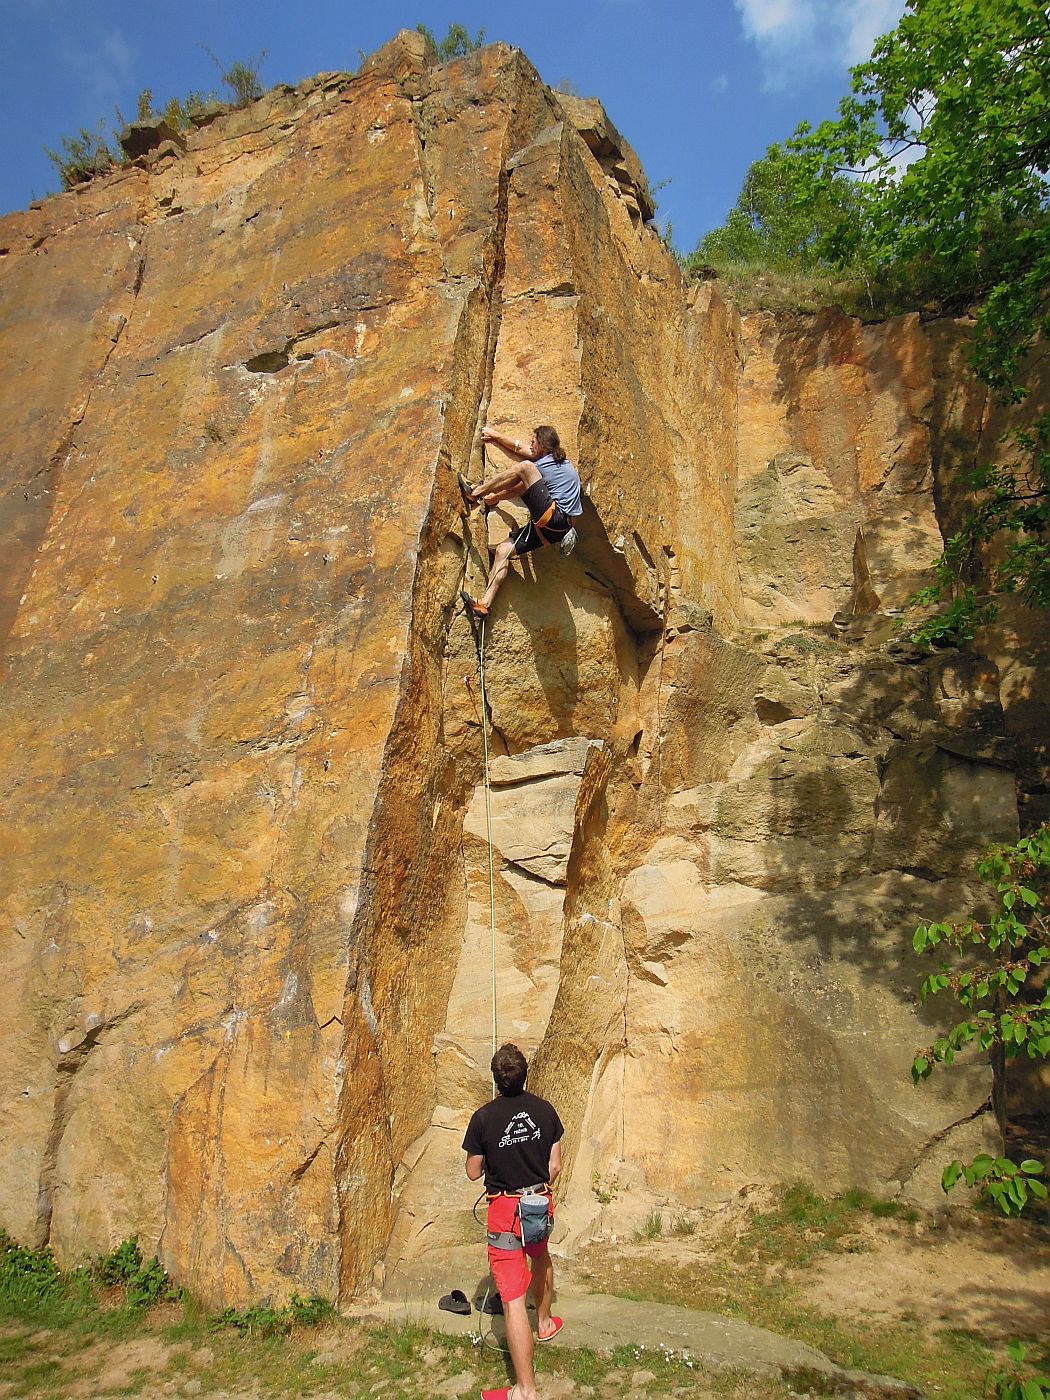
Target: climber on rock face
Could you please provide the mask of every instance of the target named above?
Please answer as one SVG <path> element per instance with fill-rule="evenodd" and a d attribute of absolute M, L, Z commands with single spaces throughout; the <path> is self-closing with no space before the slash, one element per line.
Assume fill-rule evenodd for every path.
<path fill-rule="evenodd" d="M 476 617 L 486 617 L 509 570 L 511 559 L 550 544 L 558 544 L 566 555 L 575 544 L 574 519 L 582 515 L 582 494 L 579 474 L 563 452 L 556 429 L 544 424 L 535 429 L 525 451 L 521 439 L 513 439 L 486 427 L 482 433 L 483 442 L 495 444 L 515 460 L 515 465 L 498 473 L 474 488 L 460 476 L 459 487 L 468 510 L 481 503 L 490 506 L 517 496 L 529 510 L 530 521 L 496 547 L 485 593 L 478 601 L 466 592 L 460 593 L 466 609 Z"/>
<path fill-rule="evenodd" d="M 561 1139 L 564 1131 L 556 1110 L 549 1102 L 524 1090 L 529 1063 L 518 1047 L 507 1043 L 494 1053 L 490 1066 L 499 1095 L 473 1113 L 463 1141 L 466 1176 L 475 1182 L 484 1174 L 488 1204 L 487 1231 L 489 1265 L 502 1301 L 507 1339 L 516 1380 L 514 1387 L 482 1391 L 483 1400 L 536 1400 L 532 1330 L 526 1310 L 526 1295 L 531 1292 L 536 1308 L 538 1341 L 550 1341 L 562 1330 L 562 1319 L 550 1316 L 554 1272 L 546 1241 L 555 1223 L 551 1186 L 561 1170 Z"/>

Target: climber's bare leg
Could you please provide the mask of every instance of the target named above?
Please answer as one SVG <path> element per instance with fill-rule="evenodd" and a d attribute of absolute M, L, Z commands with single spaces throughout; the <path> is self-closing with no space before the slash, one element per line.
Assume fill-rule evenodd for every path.
<path fill-rule="evenodd" d="M 474 489 L 473 496 L 491 506 L 508 499 L 520 497 L 527 488 L 543 478 L 533 462 L 525 460 L 512 467 L 497 473 Z"/>
<path fill-rule="evenodd" d="M 515 552 L 513 541 L 508 538 L 496 546 L 491 569 L 486 590 L 482 598 L 478 601 L 486 608 L 491 609 L 493 602 L 509 571 L 511 562 Z"/>

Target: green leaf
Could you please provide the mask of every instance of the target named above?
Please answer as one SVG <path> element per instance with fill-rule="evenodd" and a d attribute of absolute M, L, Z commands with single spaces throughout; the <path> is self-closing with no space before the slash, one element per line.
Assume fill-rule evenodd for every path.
<path fill-rule="evenodd" d="M 1033 1159 L 1026 1159 L 1020 1163 L 1020 1170 L 1025 1173 L 1031 1175 L 1041 1175 L 1044 1170 L 1044 1165 L 1037 1160 Z"/>
<path fill-rule="evenodd" d="M 942 1173 L 941 1184 L 942 1189 L 946 1194 L 952 1190 L 963 1175 L 963 1168 L 962 1163 L 956 1160 L 948 1164 Z"/>

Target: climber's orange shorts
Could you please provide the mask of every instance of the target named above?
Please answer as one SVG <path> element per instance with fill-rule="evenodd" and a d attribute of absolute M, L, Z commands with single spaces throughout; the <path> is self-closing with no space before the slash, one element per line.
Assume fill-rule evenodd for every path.
<path fill-rule="evenodd" d="M 547 1251 L 547 1241 L 536 1244 L 524 1245 L 514 1250 L 502 1250 L 487 1245 L 489 1266 L 501 1299 L 505 1303 L 513 1301 L 525 1295 L 531 1283 L 531 1273 L 526 1261 L 526 1256 L 535 1259 L 543 1257 Z M 517 1215 L 518 1199 L 512 1196 L 496 1196 L 488 1202 L 487 1230 L 491 1232 L 507 1232 L 515 1234 L 520 1240 L 521 1228 Z"/>

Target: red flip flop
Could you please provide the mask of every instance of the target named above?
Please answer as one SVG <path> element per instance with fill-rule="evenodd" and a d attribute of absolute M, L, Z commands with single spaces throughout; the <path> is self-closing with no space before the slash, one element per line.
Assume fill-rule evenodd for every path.
<path fill-rule="evenodd" d="M 481 1393 L 482 1400 L 509 1400 L 513 1387 L 502 1387 L 504 1388 L 482 1390 Z"/>
<path fill-rule="evenodd" d="M 552 1316 L 551 1321 L 555 1329 L 546 1336 L 539 1336 L 537 1333 L 537 1341 L 541 1343 L 545 1343 L 553 1340 L 564 1327 L 564 1322 L 562 1318 L 556 1316 Z"/>

